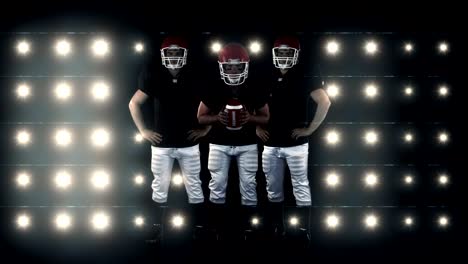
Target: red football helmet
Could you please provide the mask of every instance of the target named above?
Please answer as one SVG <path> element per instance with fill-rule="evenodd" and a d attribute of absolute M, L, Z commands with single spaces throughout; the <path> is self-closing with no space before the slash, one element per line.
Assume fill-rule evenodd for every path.
<path fill-rule="evenodd" d="M 274 48 L 272 49 L 273 57 L 273 62 L 276 68 L 284 69 L 291 68 L 297 64 L 300 49 L 300 45 L 299 41 L 296 37 L 290 36 L 282 36 L 277 39 L 274 43 Z"/>
<path fill-rule="evenodd" d="M 224 46 L 218 55 L 218 60 L 221 77 L 227 85 L 239 85 L 243 83 L 248 76 L 249 61 L 250 61 L 249 55 L 246 49 L 241 45 L 237 43 L 229 43 Z"/>
<path fill-rule="evenodd" d="M 186 64 L 187 58 L 187 46 L 188 48 L 187 42 L 183 38 L 176 36 L 167 36 L 164 40 L 161 46 L 161 55 L 162 63 L 166 68 L 173 69 L 177 69 L 182 68 Z"/>

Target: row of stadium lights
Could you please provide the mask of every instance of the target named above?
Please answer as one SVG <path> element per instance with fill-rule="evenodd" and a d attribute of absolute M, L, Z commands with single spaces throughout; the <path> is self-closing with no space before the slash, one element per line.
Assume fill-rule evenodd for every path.
<path fill-rule="evenodd" d="M 91 47 L 93 54 L 97 57 L 104 57 L 110 53 L 110 43 L 104 39 L 97 39 L 92 42 Z M 72 43 L 64 38 L 55 43 L 54 48 L 57 55 L 64 58 L 72 52 Z M 340 54 L 342 45 L 338 40 L 329 40 L 324 46 L 324 50 L 328 55 L 333 56 Z M 366 55 L 376 55 L 379 51 L 379 42 L 372 40 L 367 40 L 363 45 L 363 49 Z M 30 41 L 22 40 L 16 44 L 16 50 L 18 54 L 24 56 L 30 54 L 32 49 Z M 449 43 L 442 41 L 436 44 L 436 49 L 438 53 L 443 55 L 449 53 Z M 258 41 L 254 41 L 250 43 L 249 48 L 252 53 L 259 53 L 262 49 L 262 44 Z M 415 52 L 415 45 L 410 42 L 406 42 L 401 46 L 404 52 L 409 54 Z M 136 42 L 133 47 L 135 52 L 139 54 L 143 53 L 145 50 L 145 45 L 141 42 Z M 216 41 L 211 44 L 211 48 L 213 52 L 217 53 L 221 50 L 222 46 L 221 42 Z"/>
<path fill-rule="evenodd" d="M 103 148 L 109 145 L 111 140 L 110 132 L 103 128 L 97 128 L 92 131 L 90 138 L 92 145 L 99 148 Z M 73 136 L 69 129 L 58 129 L 53 136 L 53 140 L 58 147 L 64 148 L 72 145 Z M 380 140 L 379 132 L 373 129 L 365 130 L 362 137 L 362 139 L 367 146 L 374 146 L 378 144 Z M 339 145 L 342 140 L 341 132 L 334 129 L 326 132 L 324 139 L 327 145 L 334 146 Z M 26 146 L 32 143 L 32 134 L 27 130 L 23 129 L 18 131 L 15 137 L 17 145 L 22 146 Z M 450 139 L 449 133 L 445 131 L 441 131 L 436 134 L 436 139 L 440 145 L 447 145 Z M 410 132 L 405 132 L 402 136 L 403 143 L 410 144 L 416 142 L 414 133 Z M 144 142 L 144 139 L 141 134 L 137 133 L 134 137 L 135 143 L 140 144 Z"/>
<path fill-rule="evenodd" d="M 106 57 L 110 52 L 110 46 L 109 42 L 104 39 L 95 39 L 92 43 L 90 48 L 95 57 Z M 71 54 L 73 49 L 72 43 L 65 39 L 60 39 L 55 43 L 54 48 L 55 51 L 58 57 L 65 57 Z M 16 47 L 16 51 L 18 55 L 24 56 L 29 55 L 32 51 L 32 46 L 30 42 L 26 40 L 22 40 L 17 43 Z M 144 51 L 144 47 L 142 43 L 136 43 L 135 46 L 135 50 L 140 53 Z"/>
<path fill-rule="evenodd" d="M 96 128 L 91 133 L 90 139 L 93 146 L 99 148 L 103 148 L 110 144 L 110 135 L 108 131 L 102 128 Z M 70 146 L 72 143 L 73 138 L 72 134 L 69 130 L 65 129 L 59 129 L 54 133 L 53 139 L 58 147 L 64 148 Z M 32 137 L 30 132 L 26 130 L 19 130 L 16 135 L 16 141 L 18 145 L 23 146 L 29 145 L 32 141 Z"/>
<path fill-rule="evenodd" d="M 340 54 L 342 49 L 342 46 L 340 42 L 336 40 L 328 40 L 324 46 L 324 49 L 327 55 L 336 56 Z M 366 40 L 362 47 L 365 54 L 370 56 L 375 55 L 379 52 L 379 43 L 374 40 Z M 436 44 L 436 49 L 439 54 L 444 55 L 449 52 L 449 43 L 445 41 L 442 41 Z M 262 43 L 258 41 L 254 41 L 250 43 L 249 48 L 252 53 L 257 53 L 261 52 L 262 48 Z M 402 49 L 405 53 L 410 54 L 415 51 L 415 45 L 411 42 L 406 42 L 402 45 Z M 218 53 L 221 49 L 223 45 L 220 41 L 216 41 L 211 44 L 211 49 L 214 53 Z"/>
<path fill-rule="evenodd" d="M 379 95 L 379 91 L 380 89 L 378 85 L 374 83 L 369 83 L 365 85 L 363 90 L 362 90 L 364 98 L 370 100 L 375 100 Z M 326 87 L 326 91 L 329 96 L 334 99 L 341 95 L 341 86 L 336 83 L 330 82 Z M 436 93 L 439 98 L 446 98 L 450 95 L 450 90 L 448 86 L 444 84 L 439 84 L 436 90 Z M 415 88 L 410 85 L 403 87 L 402 92 L 404 96 L 409 98 L 415 96 Z"/>
<path fill-rule="evenodd" d="M 92 186 L 97 190 L 103 190 L 107 189 L 111 182 L 109 173 L 105 170 L 100 169 L 92 172 L 89 179 Z M 55 174 L 53 181 L 58 190 L 65 190 L 70 188 L 73 182 L 73 176 L 68 170 L 58 170 Z M 363 174 L 362 180 L 364 187 L 370 189 L 374 189 L 379 186 L 381 177 L 376 171 L 368 171 Z M 335 171 L 330 171 L 326 173 L 323 181 L 326 186 L 331 189 L 338 189 L 342 184 L 342 175 Z M 30 173 L 22 171 L 18 173 L 15 180 L 18 187 L 22 189 L 29 189 L 32 183 L 32 177 Z M 439 173 L 435 178 L 439 187 L 447 187 L 450 183 L 450 176 L 446 173 Z M 414 185 L 416 181 L 414 175 L 408 173 L 402 176 L 402 183 L 406 186 L 410 186 Z M 175 186 L 179 186 L 183 185 L 183 177 L 179 173 L 172 175 L 172 184 Z M 144 186 L 145 178 L 142 174 L 136 174 L 133 179 L 134 184 L 141 187 Z"/>
<path fill-rule="evenodd" d="M 102 211 L 97 211 L 91 215 L 90 220 L 91 227 L 94 231 L 101 232 L 108 230 L 111 226 L 111 217 L 106 213 Z M 66 231 L 72 229 L 73 220 L 71 215 L 65 212 L 59 212 L 53 219 L 53 223 L 58 231 Z M 329 213 L 324 217 L 323 222 L 327 230 L 337 230 L 343 226 L 342 217 L 336 213 Z M 376 230 L 380 225 L 380 217 L 375 213 L 366 213 L 362 219 L 362 223 L 366 230 Z M 18 229 L 21 230 L 28 230 L 32 225 L 32 218 L 26 213 L 22 213 L 17 216 L 15 221 Z M 185 226 L 185 217 L 181 214 L 173 214 L 169 221 L 173 228 L 180 229 Z M 450 219 L 446 214 L 441 214 L 436 219 L 437 226 L 444 229 L 448 227 L 450 223 Z M 405 228 L 410 228 L 415 226 L 416 222 L 414 217 L 410 215 L 407 215 L 402 218 L 402 223 Z M 289 228 L 298 228 L 301 224 L 299 216 L 291 215 L 288 220 Z M 138 215 L 133 218 L 134 227 L 141 228 L 146 225 L 145 217 Z M 261 217 L 253 216 L 250 222 L 253 228 L 261 227 Z"/>
<path fill-rule="evenodd" d="M 95 101 L 101 102 L 105 101 L 109 98 L 110 94 L 110 89 L 109 85 L 105 82 L 101 81 L 97 81 L 92 84 L 90 89 L 90 93 L 92 97 Z M 57 100 L 64 102 L 69 100 L 73 95 L 73 88 L 71 84 L 67 82 L 58 82 L 53 89 L 53 93 Z M 32 89 L 30 85 L 26 83 L 19 83 L 15 91 L 17 97 L 21 100 L 26 100 L 32 96 Z"/>
<path fill-rule="evenodd" d="M 110 95 L 110 90 L 109 85 L 104 82 L 100 81 L 92 84 L 90 91 L 93 98 L 97 101 L 105 101 Z M 72 96 L 73 92 L 72 85 L 67 82 L 58 82 L 53 91 L 56 98 L 61 101 L 68 101 Z M 364 86 L 363 93 L 364 98 L 371 100 L 378 98 L 380 88 L 374 83 L 369 83 Z M 32 91 L 31 86 L 26 83 L 20 83 L 17 87 L 15 91 L 16 94 L 19 99 L 24 100 L 32 96 Z M 340 85 L 332 82 L 327 85 L 326 90 L 328 94 L 331 98 L 337 98 L 342 94 Z M 437 87 L 436 93 L 440 98 L 444 98 L 448 97 L 450 92 L 448 86 L 444 84 L 442 84 Z M 415 93 L 415 89 L 409 85 L 403 88 L 402 92 L 405 97 L 412 97 Z"/>
<path fill-rule="evenodd" d="M 379 133 L 375 130 L 366 130 L 362 138 L 365 144 L 369 146 L 373 146 L 378 143 L 380 138 Z M 333 146 L 338 145 L 341 141 L 341 133 L 336 130 L 329 130 L 324 138 L 327 144 Z M 437 138 L 438 143 L 444 145 L 449 142 L 449 135 L 446 131 L 442 131 L 437 134 Z M 410 132 L 405 132 L 402 138 L 403 142 L 410 144 L 414 142 L 415 138 L 414 133 Z"/>
<path fill-rule="evenodd" d="M 92 172 L 89 181 L 93 187 L 97 190 L 103 190 L 107 189 L 111 182 L 111 178 L 110 173 L 103 169 L 99 169 Z M 73 183 L 73 176 L 69 171 L 65 170 L 58 170 L 55 174 L 53 181 L 58 190 L 65 190 L 70 188 Z M 18 173 L 15 180 L 18 187 L 22 189 L 28 189 L 32 184 L 32 174 L 23 171 Z M 133 179 L 135 186 L 142 186 L 145 182 L 145 177 L 141 174 L 136 174 Z M 183 184 L 183 179 L 180 174 L 176 174 L 172 177 L 172 181 L 174 185 L 179 186 Z"/>

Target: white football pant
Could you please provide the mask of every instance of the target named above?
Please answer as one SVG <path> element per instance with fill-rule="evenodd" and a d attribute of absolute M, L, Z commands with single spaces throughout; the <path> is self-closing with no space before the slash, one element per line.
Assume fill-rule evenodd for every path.
<path fill-rule="evenodd" d="M 258 154 L 257 145 L 255 144 L 240 146 L 232 146 L 213 144 L 209 144 L 209 153 L 208 168 L 211 175 L 211 179 L 209 183 L 210 193 L 210 201 L 217 204 L 224 204 L 226 200 L 226 191 L 231 157 L 236 157 L 238 166 L 240 187 L 241 199 L 242 206 L 243 205 L 253 206 L 257 204 L 256 181 L 256 173 L 258 169 Z"/>
<path fill-rule="evenodd" d="M 162 203 L 167 202 L 168 192 L 172 176 L 172 170 L 174 161 L 176 158 L 182 171 L 183 183 L 184 183 L 188 198 L 190 204 L 202 203 L 204 200 L 203 192 L 201 187 L 200 172 L 200 156 L 199 145 L 194 145 L 196 146 L 181 148 L 163 148 L 151 146 L 152 151 L 151 169 L 155 179 L 152 182 L 152 190 L 153 188 L 152 198 L 155 202 Z"/>
<path fill-rule="evenodd" d="M 311 206 L 311 196 L 309 183 L 307 175 L 308 169 L 308 150 L 309 144 L 306 143 L 298 146 L 288 147 L 274 147 L 264 146 L 264 150 L 262 154 L 262 164 L 264 173 L 266 178 L 268 198 L 271 202 L 282 202 L 284 199 L 284 187 L 283 187 L 285 168 L 285 162 L 286 162 L 290 170 L 293 191 L 296 201 L 297 206 Z"/>

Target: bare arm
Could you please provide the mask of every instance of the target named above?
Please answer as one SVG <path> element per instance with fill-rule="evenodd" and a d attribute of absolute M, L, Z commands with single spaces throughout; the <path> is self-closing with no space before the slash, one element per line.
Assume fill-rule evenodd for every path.
<path fill-rule="evenodd" d="M 257 125 L 256 128 L 256 135 L 264 142 L 268 141 L 269 137 L 269 132 L 264 128 L 260 125 Z"/>
<path fill-rule="evenodd" d="M 265 104 L 262 108 L 258 110 L 260 114 L 260 120 L 256 120 L 257 122 L 256 129 L 256 133 L 259 138 L 264 142 L 266 142 L 269 138 L 269 133 L 263 126 L 267 124 L 269 120 L 270 114 L 269 112 L 269 108 L 268 104 Z"/>
<path fill-rule="evenodd" d="M 129 104 L 129 108 L 132 118 L 140 133 L 143 137 L 149 141 L 154 145 L 161 142 L 162 138 L 160 134 L 155 132 L 148 129 L 144 121 L 143 115 L 141 109 L 142 105 L 147 101 L 148 97 L 145 93 L 140 90 L 137 90 L 130 100 Z"/>
<path fill-rule="evenodd" d="M 243 111 L 242 114 L 241 119 L 241 123 L 244 124 L 247 122 L 251 122 L 257 125 L 266 125 L 268 122 L 270 114 L 269 113 L 269 109 L 268 104 L 265 104 L 265 105 L 258 109 L 256 109 L 255 113 L 251 115 L 246 111 Z"/>
<path fill-rule="evenodd" d="M 194 142 L 207 135 L 209 131 L 210 131 L 212 126 L 210 125 L 205 125 L 204 127 L 197 129 L 190 130 L 188 133 L 187 139 Z"/>
<path fill-rule="evenodd" d="M 312 121 L 307 128 L 298 128 L 293 130 L 291 136 L 296 139 L 300 137 L 304 137 L 309 136 L 321 125 L 326 116 L 331 103 L 327 94 L 324 89 L 319 89 L 311 92 L 310 95 L 311 97 L 318 105 Z"/>
<path fill-rule="evenodd" d="M 140 90 L 137 90 L 131 99 L 129 103 L 129 108 L 132 118 L 140 133 L 145 130 L 147 129 L 146 124 L 144 123 L 143 114 L 142 116 L 141 106 L 147 101 L 148 97 L 145 93 Z"/>
<path fill-rule="evenodd" d="M 311 133 L 317 129 L 321 124 L 325 118 L 328 112 L 328 110 L 331 104 L 331 102 L 327 94 L 324 89 L 319 89 L 312 91 L 310 94 L 311 98 L 318 104 L 314 117 L 311 123 L 309 124 L 308 129 Z"/>
<path fill-rule="evenodd" d="M 226 114 L 222 111 L 220 113 L 216 114 L 212 114 L 210 109 L 202 102 L 201 101 L 198 110 L 197 117 L 200 124 L 205 125 L 210 125 L 215 123 L 219 121 L 223 124 L 227 125 L 227 118 Z"/>

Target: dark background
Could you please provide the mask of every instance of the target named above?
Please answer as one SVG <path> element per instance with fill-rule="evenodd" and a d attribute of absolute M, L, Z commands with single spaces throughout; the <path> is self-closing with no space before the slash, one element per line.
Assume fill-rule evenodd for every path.
<path fill-rule="evenodd" d="M 192 255 L 200 256 L 202 261 L 226 261 L 230 259 L 249 259 L 246 255 L 262 260 L 276 260 L 282 257 L 310 262 L 318 260 L 333 262 L 349 260 L 358 262 L 393 261 L 455 262 L 455 257 L 461 257 L 466 234 L 465 219 L 465 143 L 464 134 L 466 36 L 461 15 L 455 8 L 442 5 L 431 9 L 388 3 L 369 11 L 357 4 L 344 12 L 323 6 L 305 10 L 292 3 L 272 6 L 285 12 L 269 12 L 264 9 L 231 3 L 214 6 L 215 12 L 191 12 L 168 6 L 147 6 L 136 3 L 121 5 L 111 3 L 67 5 L 50 3 L 33 6 L 10 6 L 2 10 L 0 49 L 1 117 L 0 242 L 2 256 L 19 261 L 33 260 L 43 262 L 83 262 L 187 261 Z M 270 50 L 272 41 L 278 33 L 291 32 L 299 35 L 303 45 L 301 61 L 310 66 L 310 78 L 342 83 L 343 96 L 333 102 L 325 123 L 311 139 L 310 178 L 313 198 L 312 247 L 306 250 L 289 247 L 273 251 L 265 245 L 239 245 L 234 243 L 223 248 L 193 248 L 185 244 L 186 233 L 169 232 L 167 245 L 160 250 L 143 241 L 149 230 L 136 230 L 131 222 L 135 213 L 151 214 L 150 188 L 136 188 L 132 184 L 133 173 L 145 172 L 147 184 L 151 180 L 148 145 L 135 145 L 132 139 L 135 132 L 127 107 L 128 101 L 136 88 L 136 76 L 144 60 L 159 52 L 157 48 L 164 35 L 175 32 L 190 34 L 192 41 L 190 55 L 202 74 L 217 76 L 216 57 L 209 52 L 209 44 L 213 39 L 234 40 L 247 44 L 250 39 L 259 38 L 264 44 L 264 52 L 252 57 L 250 78 L 259 79 L 271 68 Z M 50 100 L 48 87 L 59 75 L 71 75 L 70 80 L 77 88 L 74 100 L 65 107 Z M 97 165 L 104 165 L 112 171 L 114 181 L 109 191 L 102 193 L 90 192 L 87 184 L 87 171 Z M 59 151 L 47 140 L 55 127 L 54 122 L 71 122 L 76 140 L 73 150 Z M 75 175 L 75 187 L 65 193 L 58 193 L 50 185 L 50 173 L 58 164 L 69 164 Z M 99 76 L 112 83 L 111 102 L 101 105 L 90 104 L 86 99 L 88 83 Z M 87 145 L 87 133 L 95 124 L 103 124 L 113 131 L 112 147 L 103 151 L 95 151 Z M 93 210 L 92 206 L 103 206 L 112 216 L 112 229 L 105 234 L 99 236 L 89 231 L 87 217 Z M 70 205 L 77 206 L 68 210 L 75 216 L 74 226 L 69 234 L 57 234 L 49 222 L 58 207 Z M 103 60 L 94 60 L 86 49 L 93 37 L 102 35 L 109 39 L 112 46 L 111 57 Z M 18 122 L 45 122 L 41 124 L 26 125 L 34 132 L 35 143 L 27 148 L 18 148 L 12 139 Z M 51 44 L 58 36 L 67 36 L 73 43 L 75 49 L 71 58 L 59 61 L 52 56 Z M 18 103 L 11 92 L 18 79 L 26 79 L 35 85 L 34 95 L 28 103 Z M 383 181 L 377 191 L 366 192 L 360 185 L 361 174 L 370 167 L 379 171 Z M 26 191 L 18 191 L 13 181 L 18 166 L 29 169 L 36 175 L 32 188 Z M 331 192 L 323 186 L 323 174 L 330 168 L 336 169 L 346 176 L 340 190 Z M 334 234 L 324 230 L 322 220 L 331 207 L 342 214 L 343 227 Z M 383 139 L 377 148 L 371 149 L 362 146 L 360 138 L 362 131 L 368 127 L 377 128 Z M 361 217 L 369 209 L 379 214 L 382 222 L 377 232 L 366 232 L 361 226 Z M 361 97 L 361 86 L 368 81 L 378 82 L 382 93 L 376 102 L 368 102 Z M 35 51 L 27 58 L 18 58 L 13 51 L 14 44 L 20 37 L 29 37 Z M 324 56 L 322 44 L 330 37 L 339 39 L 343 48 L 342 54 L 335 59 Z M 33 218 L 33 227 L 24 233 L 15 229 L 14 216 L 25 208 Z M 335 148 L 326 148 L 322 137 L 330 126 L 342 131 L 343 143 Z M 235 223 L 239 198 L 236 178 L 231 176 L 228 193 L 228 203 Z M 172 210 L 183 209 L 186 196 L 183 188 L 170 188 L 169 203 Z M 362 44 L 369 36 L 381 44 L 381 51 L 374 59 L 362 55 Z M 451 143 L 443 148 L 435 144 L 434 137 L 439 128 L 450 131 Z M 401 144 L 400 135 L 406 128 L 414 128 L 417 142 L 410 147 Z M 441 171 L 449 172 L 452 183 L 444 190 L 434 184 L 435 175 Z M 433 91 L 439 82 L 448 83 L 452 94 L 445 100 L 438 99 Z M 401 185 L 401 174 L 408 171 L 414 172 L 418 183 L 409 190 Z M 400 217 L 406 213 L 413 213 L 417 223 L 414 229 L 406 230 L 400 226 Z M 452 225 L 442 231 L 436 227 L 435 220 L 438 213 L 448 213 Z M 449 41 L 451 50 L 447 56 L 438 56 L 434 47 L 439 40 Z M 412 100 L 401 97 L 401 88 L 408 83 L 413 84 L 418 94 Z M 148 52 L 141 56 L 135 55 L 132 49 L 135 40 L 144 40 Z M 416 52 L 410 56 L 403 56 L 401 44 L 410 39 L 416 46 Z M 260 206 L 265 203 L 264 179 L 261 172 L 258 177 Z M 290 189 L 286 188 L 288 209 L 293 210 L 294 201 Z M 206 164 L 206 144 L 202 144 L 202 164 Z M 209 176 L 205 168 L 202 174 L 205 190 Z"/>

